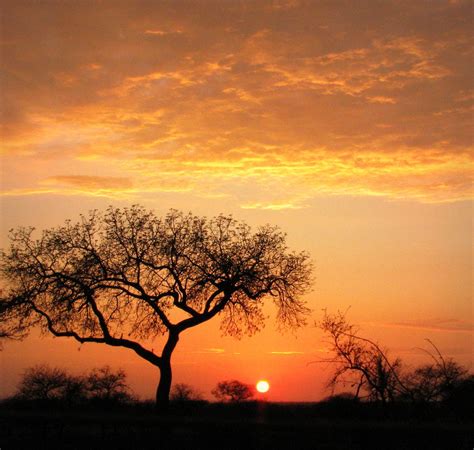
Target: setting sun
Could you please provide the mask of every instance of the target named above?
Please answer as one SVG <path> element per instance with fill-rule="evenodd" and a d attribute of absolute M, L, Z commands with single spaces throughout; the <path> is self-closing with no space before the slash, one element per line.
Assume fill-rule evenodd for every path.
<path fill-rule="evenodd" d="M 270 386 L 267 380 L 261 380 L 257 382 L 256 387 L 257 391 L 261 393 L 265 393 L 269 391 Z"/>

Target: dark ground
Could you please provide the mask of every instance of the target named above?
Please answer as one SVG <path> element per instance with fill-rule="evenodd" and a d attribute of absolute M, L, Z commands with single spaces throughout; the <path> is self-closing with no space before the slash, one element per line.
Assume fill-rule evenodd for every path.
<path fill-rule="evenodd" d="M 244 405 L 199 404 L 174 405 L 168 415 L 156 414 L 150 406 L 110 408 L 100 410 L 88 407 L 70 409 L 47 406 L 22 407 L 2 406 L 0 410 L 0 450 L 21 449 L 187 449 L 210 449 L 215 448 L 224 450 L 281 449 L 298 450 L 302 449 L 407 450 L 423 449 L 436 450 L 472 450 L 474 445 L 474 421 L 453 411 L 418 410 L 404 406 L 388 411 L 377 405 L 349 405 L 248 403 Z"/>

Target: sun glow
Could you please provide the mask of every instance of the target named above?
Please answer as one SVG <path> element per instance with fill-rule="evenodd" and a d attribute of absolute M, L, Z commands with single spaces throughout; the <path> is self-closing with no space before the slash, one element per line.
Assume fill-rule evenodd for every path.
<path fill-rule="evenodd" d="M 263 393 L 267 393 L 270 388 L 268 381 L 264 380 L 259 380 L 256 385 L 256 388 L 258 392 Z"/>

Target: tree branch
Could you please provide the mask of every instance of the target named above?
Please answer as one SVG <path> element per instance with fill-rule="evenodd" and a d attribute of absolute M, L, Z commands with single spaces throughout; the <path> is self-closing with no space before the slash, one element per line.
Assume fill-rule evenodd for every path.
<path fill-rule="evenodd" d="M 59 331 L 55 329 L 54 324 L 49 315 L 40 309 L 32 302 L 28 300 L 28 303 L 34 311 L 45 319 L 49 331 L 56 337 L 71 337 L 81 343 L 103 343 L 117 347 L 122 347 L 130 349 L 149 362 L 159 367 L 161 363 L 161 358 L 153 353 L 152 351 L 146 349 L 136 342 L 121 338 L 115 338 L 109 335 L 101 338 L 92 336 L 81 336 L 77 333 L 73 331 Z"/>

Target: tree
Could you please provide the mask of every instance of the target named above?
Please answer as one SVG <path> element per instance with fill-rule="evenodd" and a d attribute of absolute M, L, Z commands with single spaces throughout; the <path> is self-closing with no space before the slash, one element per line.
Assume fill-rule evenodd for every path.
<path fill-rule="evenodd" d="M 334 358 L 321 360 L 336 364 L 335 371 L 328 384 L 334 390 L 338 383 L 348 384 L 356 388 L 354 397 L 358 399 L 362 391 L 366 391 L 369 399 L 383 402 L 392 401 L 401 394 L 406 394 L 410 392 L 400 378 L 401 362 L 398 358 L 394 360 L 389 360 L 386 350 L 382 350 L 375 342 L 357 335 L 357 328 L 346 321 L 345 314 L 339 312 L 333 315 L 324 312 L 323 320 L 317 325 L 329 336 L 330 349 Z"/>
<path fill-rule="evenodd" d="M 63 370 L 58 368 L 51 368 L 46 365 L 39 365 L 26 370 L 19 384 L 17 391 L 17 397 L 28 400 L 46 400 L 61 399 L 65 397 L 68 385 L 71 380 L 67 373 Z"/>
<path fill-rule="evenodd" d="M 240 402 L 252 398 L 255 394 L 253 387 L 249 385 L 243 383 L 237 380 L 233 380 L 229 381 L 225 381 L 219 382 L 216 388 L 211 393 L 218 399 L 222 401 L 236 402 Z"/>
<path fill-rule="evenodd" d="M 411 397 L 414 401 L 422 402 L 445 401 L 449 399 L 454 393 L 469 377 L 468 370 L 460 365 L 451 358 L 446 359 L 432 341 L 427 339 L 434 351 L 425 350 L 433 360 L 433 363 L 423 365 L 406 374 L 404 378 L 404 382 L 408 389 Z"/>
<path fill-rule="evenodd" d="M 16 397 L 27 400 L 58 400 L 70 403 L 77 403 L 88 400 L 96 400 L 118 402 L 126 401 L 131 399 L 129 388 L 126 382 L 126 373 L 122 370 L 113 371 L 109 366 L 92 369 L 89 374 L 76 376 L 68 373 L 63 369 L 57 368 L 52 368 L 47 365 L 38 365 L 26 370 L 18 386 Z"/>
<path fill-rule="evenodd" d="M 285 244 L 286 236 L 274 226 L 264 226 L 253 232 L 249 226 L 232 218 L 221 215 L 212 220 L 172 210 L 163 219 L 139 206 L 121 209 L 109 208 L 104 212 L 93 211 L 76 223 L 68 221 L 62 226 L 46 230 L 35 240 L 32 228 L 20 228 L 10 232 L 10 249 L 1 253 L 1 272 L 9 291 L 0 301 L 0 321 L 22 330 L 36 326 L 55 336 L 72 338 L 82 343 L 97 343 L 129 349 L 159 369 L 160 377 L 156 395 L 157 404 L 167 408 L 172 380 L 171 357 L 182 333 L 188 329 L 202 324 L 220 315 L 222 332 L 239 338 L 244 333 L 251 335 L 262 327 L 264 320 L 262 309 L 264 299 L 271 298 L 277 307 L 277 320 L 280 326 L 294 328 L 303 325 L 308 311 L 301 297 L 310 287 L 311 266 L 307 253 L 289 252 Z M 143 342 L 161 335 L 167 336 L 161 351 L 158 355 Z M 177 320 L 176 310 L 182 314 Z"/>
<path fill-rule="evenodd" d="M 189 385 L 185 383 L 176 383 L 172 388 L 170 396 L 171 400 L 175 402 L 183 402 L 196 401 L 203 400 L 201 396 L 194 388 Z"/>
<path fill-rule="evenodd" d="M 361 391 L 367 392 L 368 399 L 383 402 L 398 400 L 406 400 L 417 402 L 447 401 L 454 398 L 461 391 L 469 392 L 469 382 L 470 376 L 468 370 L 450 358 L 445 358 L 433 342 L 427 339 L 434 351 L 422 349 L 432 358 L 433 363 L 422 365 L 410 371 L 402 371 L 402 364 L 400 359 L 389 359 L 387 350 L 383 349 L 376 343 L 366 338 L 359 336 L 357 328 L 346 320 L 345 314 L 339 312 L 333 315 L 329 314 L 325 311 L 322 321 L 317 325 L 328 335 L 333 357 L 322 361 L 336 364 L 335 371 L 329 382 L 329 386 L 334 390 L 335 386 L 341 383 L 345 385 L 349 384 L 355 388 L 355 398 L 359 398 Z"/>
<path fill-rule="evenodd" d="M 111 401 L 116 402 L 129 400 L 131 397 L 129 392 L 129 388 L 126 382 L 126 375 L 124 371 L 120 369 L 114 372 L 108 365 L 100 368 L 94 368 L 86 378 L 86 387 L 88 395 L 91 399 L 99 400 L 109 402 Z"/>

